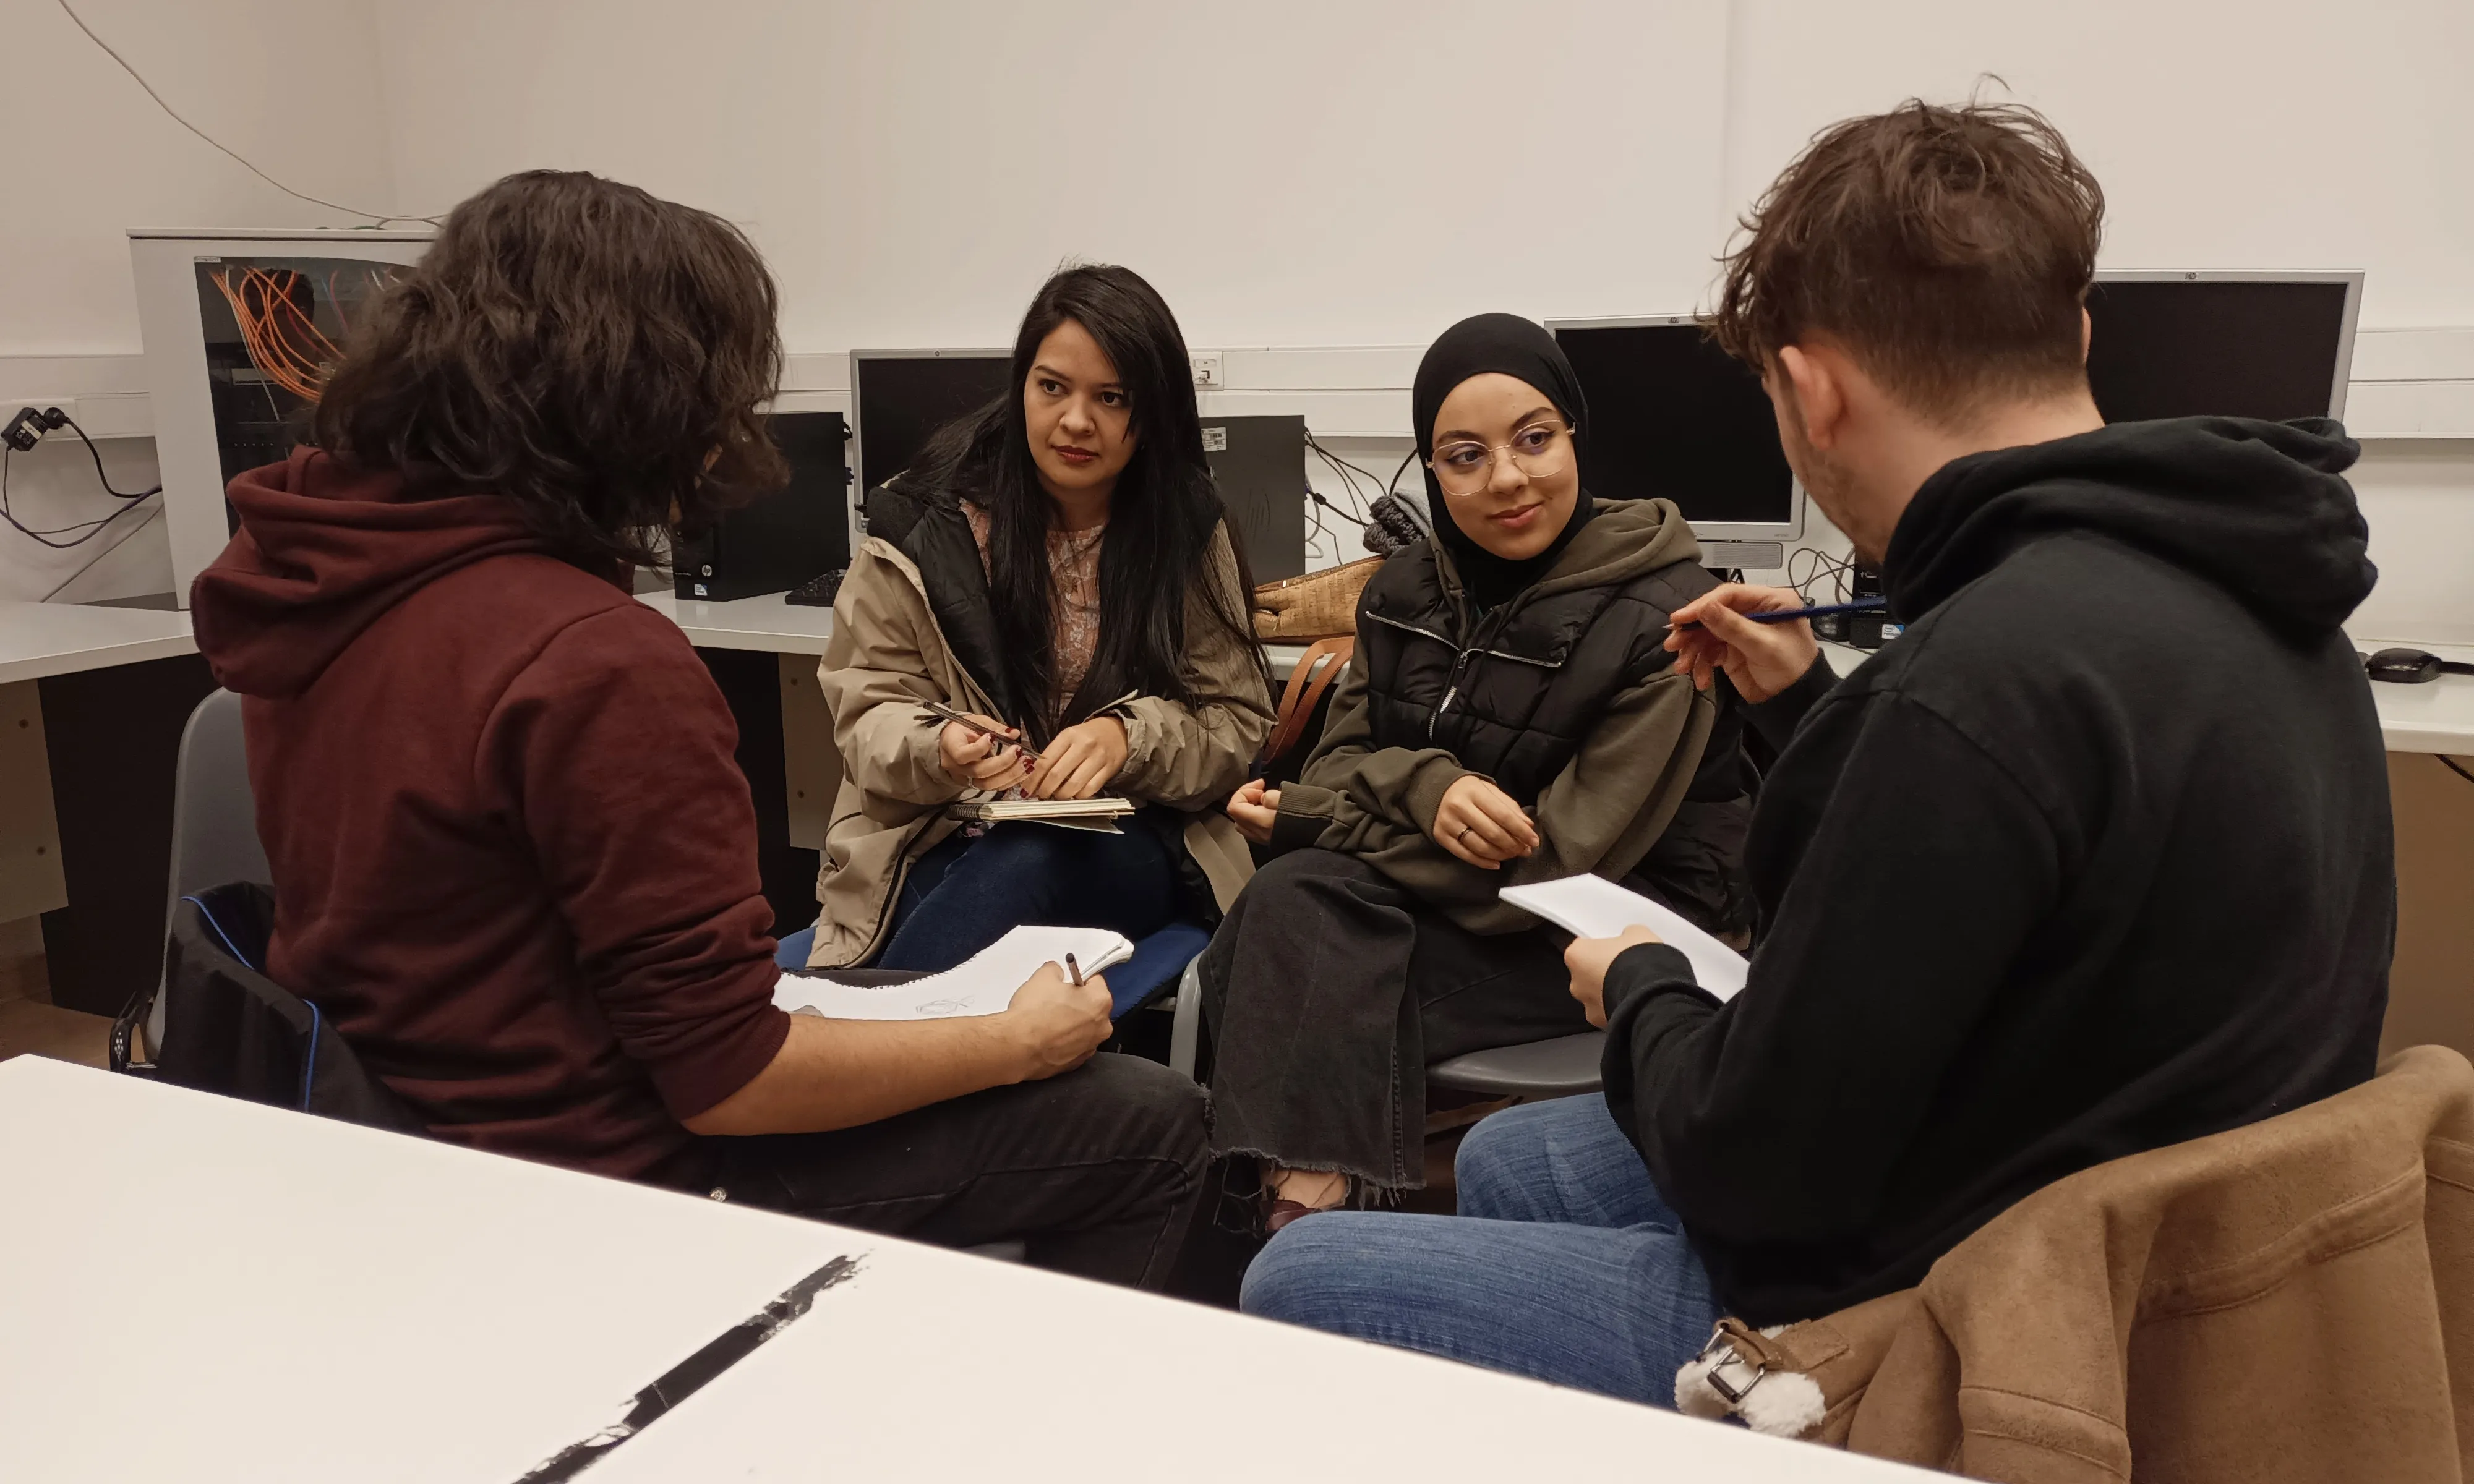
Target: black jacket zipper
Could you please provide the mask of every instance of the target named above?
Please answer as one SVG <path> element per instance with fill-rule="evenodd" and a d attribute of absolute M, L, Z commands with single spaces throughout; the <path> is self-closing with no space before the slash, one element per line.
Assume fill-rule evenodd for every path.
<path fill-rule="evenodd" d="M 1473 658 L 1481 656 L 1509 660 L 1549 670 L 1561 669 L 1561 662 L 1543 660 L 1485 647 L 1482 641 L 1466 647 L 1433 631 L 1370 612 L 1363 616 L 1380 624 L 1434 640 L 1455 651 L 1444 695 L 1429 714 L 1426 730 L 1429 741 L 1433 741 L 1440 719 L 1457 697 L 1468 664 Z M 1508 607 L 1503 616 L 1492 628 L 1498 632 L 1511 615 Z"/>

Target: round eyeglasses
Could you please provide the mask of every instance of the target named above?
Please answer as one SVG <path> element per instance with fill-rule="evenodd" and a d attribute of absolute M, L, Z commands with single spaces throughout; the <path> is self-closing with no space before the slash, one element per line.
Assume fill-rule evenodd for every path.
<path fill-rule="evenodd" d="M 1497 454 L 1507 456 L 1517 470 L 1534 479 L 1560 474 L 1570 460 L 1571 442 L 1565 429 L 1557 424 L 1540 422 L 1523 426 L 1504 444 L 1489 444 L 1474 439 L 1456 439 L 1439 444 L 1426 464 L 1445 494 L 1466 497 L 1481 493 L 1492 482 Z"/>

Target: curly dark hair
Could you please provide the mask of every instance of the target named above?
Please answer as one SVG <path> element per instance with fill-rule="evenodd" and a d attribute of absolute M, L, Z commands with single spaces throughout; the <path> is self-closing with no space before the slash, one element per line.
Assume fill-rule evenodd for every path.
<path fill-rule="evenodd" d="M 1911 99 L 1886 113 L 1842 121 L 1818 134 L 1739 224 L 1742 234 L 1726 258 L 1722 294 L 1710 327 L 1728 351 L 1765 372 L 1779 349 L 1817 331 L 1835 340 L 1893 395 L 1934 420 L 1961 424 L 1988 398 L 2040 395 L 2084 382 L 2081 311 L 2101 239 L 2104 201 L 2100 186 L 2050 120 L 2023 105 L 1978 103 L 1945 108 Z"/>
<path fill-rule="evenodd" d="M 787 466 L 768 439 L 758 406 L 776 392 L 781 367 L 776 287 L 759 253 L 738 227 L 715 216 L 584 172 L 535 171 L 508 176 L 459 204 L 446 219 L 431 249 L 363 314 L 314 412 L 310 433 L 317 444 L 357 466 L 400 470 L 418 491 L 496 493 L 513 501 L 553 554 L 582 565 L 666 564 L 670 528 L 704 520 L 788 479 Z"/>

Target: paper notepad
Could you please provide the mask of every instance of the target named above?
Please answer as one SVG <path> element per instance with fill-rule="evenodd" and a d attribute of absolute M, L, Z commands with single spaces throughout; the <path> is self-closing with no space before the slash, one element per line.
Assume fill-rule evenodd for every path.
<path fill-rule="evenodd" d="M 1746 983 L 1749 966 L 1744 956 L 1661 904 L 1604 878 L 1588 874 L 1500 890 L 1501 899 L 1564 928 L 1579 938 L 1611 938 L 1635 925 L 1646 926 L 1690 961 L 1699 986 L 1723 1000 L 1733 997 Z"/>
<path fill-rule="evenodd" d="M 997 798 L 957 803 L 950 811 L 954 817 L 989 823 L 1022 821 L 1100 832 L 1121 833 L 1115 822 L 1135 812 L 1135 805 L 1128 799 L 1104 796 L 1083 800 L 1041 800 L 1030 798 Z"/>
<path fill-rule="evenodd" d="M 773 1003 L 785 1011 L 849 1019 L 913 1020 L 996 1014 L 1007 1009 L 1018 989 L 1049 962 L 1061 966 L 1070 952 L 1086 977 L 1129 959 L 1133 945 L 1122 935 L 1106 929 L 1020 925 L 955 969 L 904 983 L 879 986 L 846 985 L 822 977 L 785 972 L 778 982 Z"/>

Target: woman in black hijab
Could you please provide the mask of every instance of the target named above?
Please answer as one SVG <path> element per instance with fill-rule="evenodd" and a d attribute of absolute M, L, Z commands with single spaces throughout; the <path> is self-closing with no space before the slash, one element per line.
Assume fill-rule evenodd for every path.
<path fill-rule="evenodd" d="M 1497 900 L 1500 887 L 1589 872 L 1623 881 L 1722 934 L 1747 925 L 1736 863 L 1749 808 L 1730 692 L 1696 690 L 1662 649 L 1669 611 L 1716 586 L 1671 501 L 1595 501 L 1581 481 L 1588 411 L 1572 370 L 1546 330 L 1514 315 L 1483 315 L 1453 325 L 1423 357 L 1412 401 L 1436 536 L 1394 554 L 1365 589 L 1350 672 L 1336 691 L 1322 738 L 1297 781 L 1273 790 L 1252 782 L 1231 799 L 1227 812 L 1272 858 L 1239 899 L 1201 962 L 1204 1012 L 1214 1043 L 1215 1149 L 1263 1161 L 1270 1231 L 1305 1212 L 1423 1184 L 1424 1066 L 1458 1054 L 1585 1031 L 1561 957 L 1567 936 Z"/>

